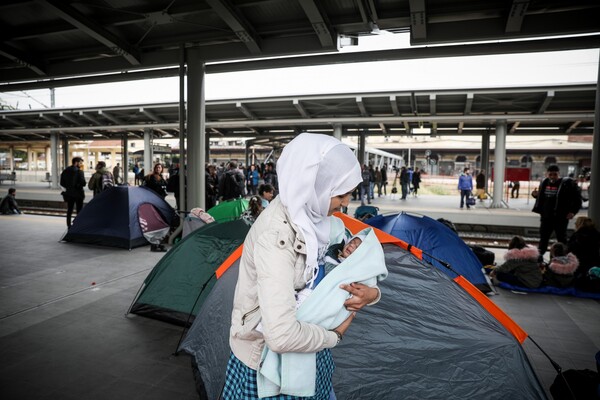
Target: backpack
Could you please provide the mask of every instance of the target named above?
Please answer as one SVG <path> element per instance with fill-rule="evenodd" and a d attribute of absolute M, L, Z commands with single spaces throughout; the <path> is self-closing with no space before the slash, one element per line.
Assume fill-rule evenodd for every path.
<path fill-rule="evenodd" d="M 224 191 L 224 196 L 228 199 L 237 198 L 243 195 L 242 188 L 243 182 L 240 182 L 240 178 L 236 172 L 229 172 L 225 174 Z"/>
<path fill-rule="evenodd" d="M 101 183 L 102 181 L 102 191 L 106 190 L 113 187 L 114 185 L 113 175 L 109 172 L 106 172 L 102 174 L 102 178 Z"/>

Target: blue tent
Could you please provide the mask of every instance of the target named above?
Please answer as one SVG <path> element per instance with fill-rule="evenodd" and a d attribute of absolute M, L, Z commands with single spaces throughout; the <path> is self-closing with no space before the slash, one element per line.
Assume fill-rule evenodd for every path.
<path fill-rule="evenodd" d="M 402 212 L 398 214 L 376 216 L 364 222 L 394 236 L 420 249 L 425 253 L 450 264 L 453 269 L 462 275 L 483 292 L 489 292 L 491 289 L 482 268 L 482 264 L 467 244 L 453 231 L 444 224 L 426 216 Z M 424 254 L 422 258 L 452 277 L 457 275 L 434 259 Z"/>
<path fill-rule="evenodd" d="M 118 247 L 129 249 L 149 244 L 144 235 L 143 228 L 169 226 L 176 216 L 175 211 L 167 202 L 150 189 L 144 187 L 130 186 L 116 186 L 102 192 L 94 197 L 84 207 L 74 220 L 73 224 L 63 238 L 62 241 Z M 144 225 L 142 228 L 140 219 Z"/>

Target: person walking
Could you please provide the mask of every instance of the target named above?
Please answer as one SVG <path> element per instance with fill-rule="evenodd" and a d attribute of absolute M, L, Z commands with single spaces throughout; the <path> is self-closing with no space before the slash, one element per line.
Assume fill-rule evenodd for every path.
<path fill-rule="evenodd" d="M 376 167 L 375 170 L 375 184 L 377 187 L 378 198 L 379 197 L 381 197 L 382 181 L 382 173 L 379 168 L 380 167 Z"/>
<path fill-rule="evenodd" d="M 139 164 L 137 163 L 135 163 L 134 167 L 133 165 L 132 171 L 134 174 L 134 183 L 135 185 L 139 185 L 140 183 L 140 171 Z"/>
<path fill-rule="evenodd" d="M 414 171 L 412 176 L 413 194 L 414 197 L 417 197 L 419 188 L 420 188 L 421 178 L 421 173 L 418 167 L 416 167 Z"/>
<path fill-rule="evenodd" d="M 353 294 L 340 307 L 345 319 L 339 326 L 331 328 L 298 319 L 296 293 L 318 279 L 318 272 L 329 244 L 332 229 L 337 227 L 331 215 L 349 202 L 350 193 L 361 181 L 360 167 L 352 151 L 338 140 L 330 136 L 302 133 L 285 146 L 278 164 L 280 179 L 280 193 L 253 224 L 245 240 L 239 268 L 239 275 L 234 296 L 229 341 L 231 352 L 226 371 L 226 377 L 222 395 L 223 400 L 249 400 L 267 397 L 274 399 L 296 399 L 294 389 L 299 389 L 313 399 L 329 399 L 332 392 L 333 359 L 330 349 L 339 344 L 352 322 L 355 312 L 370 304 L 376 303 L 380 297 L 379 289 L 358 283 L 343 284 L 338 288 Z M 262 354 L 273 354 L 295 359 L 294 369 L 302 371 L 301 377 L 306 383 L 294 381 L 296 388 L 290 388 L 285 384 L 291 377 L 281 374 L 281 385 L 276 387 L 268 382 L 262 373 L 271 359 L 262 360 Z M 263 393 L 270 388 L 274 393 Z"/>
<path fill-rule="evenodd" d="M 387 182 L 388 176 L 388 168 L 387 164 L 383 164 L 381 171 L 382 175 L 382 186 L 384 195 L 387 195 L 387 188 L 388 180 Z"/>
<path fill-rule="evenodd" d="M 88 183 L 88 187 L 93 193 L 94 197 L 103 191 L 109 188 L 114 186 L 114 176 L 107 170 L 105 161 L 99 161 L 96 166 L 94 174 L 90 178 Z"/>
<path fill-rule="evenodd" d="M 259 181 L 259 175 L 255 165 L 253 164 L 249 166 L 251 167 L 247 173 L 247 191 L 248 195 L 256 195 Z"/>
<path fill-rule="evenodd" d="M 72 160 L 72 165 L 63 170 L 60 177 L 60 185 L 66 190 L 62 192 L 63 198 L 67 204 L 67 214 L 66 219 L 67 227 L 71 228 L 73 210 L 76 209 L 78 215 L 83 207 L 85 195 L 84 189 L 86 185 L 86 182 L 84 174 L 81 168 L 83 167 L 83 159 L 80 157 L 74 157 Z"/>
<path fill-rule="evenodd" d="M 360 185 L 360 195 L 361 205 L 365 206 L 364 199 L 365 193 L 367 197 L 368 204 L 371 204 L 371 200 L 369 192 L 370 186 L 370 173 L 367 166 L 363 164 L 361 172 L 362 183 Z"/>
<path fill-rule="evenodd" d="M 400 182 L 402 195 L 401 200 L 406 200 L 407 196 L 409 192 L 410 177 L 407 168 L 403 166 L 400 171 Z"/>
<path fill-rule="evenodd" d="M 517 198 L 519 197 L 520 181 L 515 181 L 511 182 L 512 186 L 511 193 L 511 198 Z"/>
<path fill-rule="evenodd" d="M 263 175 L 263 179 L 265 184 L 270 184 L 274 189 L 276 194 L 279 190 L 279 185 L 278 176 L 275 168 L 275 164 L 272 162 L 268 162 L 265 166 L 264 174 Z"/>
<path fill-rule="evenodd" d="M 114 183 L 115 185 L 119 185 L 123 183 L 122 170 L 121 166 L 120 168 L 120 163 L 117 163 L 115 167 L 113 169 L 112 176 L 113 174 Z"/>
<path fill-rule="evenodd" d="M 148 188 L 152 190 L 162 198 L 166 198 L 167 194 L 167 183 L 162 174 L 163 172 L 163 164 L 157 163 L 154 167 L 152 173 L 144 177 L 143 184 Z"/>
<path fill-rule="evenodd" d="M 458 184 L 458 189 L 460 192 L 461 199 L 460 202 L 460 208 L 463 209 L 466 202 L 467 209 L 470 209 L 470 205 L 465 201 L 470 197 L 473 187 L 472 177 L 470 174 L 470 169 L 466 166 L 463 171 L 459 177 Z"/>
<path fill-rule="evenodd" d="M 370 164 L 368 168 L 370 176 L 369 177 L 369 195 L 371 200 L 374 200 L 374 196 L 375 178 L 376 180 L 375 172 L 372 165 L 371 166 Z"/>
<path fill-rule="evenodd" d="M 476 195 L 478 198 L 481 203 L 486 198 L 485 193 L 485 187 L 486 181 L 485 170 L 483 169 L 482 168 L 476 176 Z"/>
<path fill-rule="evenodd" d="M 234 161 L 230 161 L 227 169 L 219 180 L 219 194 L 223 201 L 244 197 L 244 186 L 245 179 L 243 173 L 237 168 L 238 164 Z"/>
<path fill-rule="evenodd" d="M 533 190 L 532 195 L 536 200 L 532 211 L 540 215 L 540 239 L 538 248 L 541 262 L 547 249 L 550 237 L 554 231 L 557 241 L 561 243 L 567 243 L 567 227 L 569 220 L 573 218 L 579 211 L 582 205 L 582 201 L 580 189 L 576 182 L 570 178 L 561 178 L 559 172 L 561 171 L 557 165 L 550 165 L 547 169 L 546 177 L 540 184 L 539 189 Z"/>

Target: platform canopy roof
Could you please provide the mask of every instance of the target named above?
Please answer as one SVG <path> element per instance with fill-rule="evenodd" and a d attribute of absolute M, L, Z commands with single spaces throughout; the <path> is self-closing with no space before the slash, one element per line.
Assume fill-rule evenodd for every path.
<path fill-rule="evenodd" d="M 515 1 L 431 0 L 219 0 L 5 0 L 0 3 L 0 92 L 56 87 L 177 75 L 186 49 L 198 49 L 206 63 L 206 73 L 353 62 L 600 48 L 600 2 L 596 0 Z M 432 134 L 480 134 L 493 129 L 497 118 L 507 119 L 510 134 L 592 134 L 595 84 L 574 86 L 391 92 L 208 101 L 206 107 L 206 128 L 210 135 L 258 137 L 265 139 L 293 135 L 301 131 L 331 131 L 335 124 L 341 124 L 346 135 L 365 129 L 369 135 L 418 134 L 415 128 L 431 129 Z M 179 127 L 178 103 L 90 108 L 0 112 L 0 141 L 48 140 L 50 132 L 58 132 L 74 139 L 111 138 L 125 134 L 139 138 L 145 128 L 151 128 L 156 137 L 177 136 Z M 338 53 L 340 39 L 356 40 L 381 30 L 397 33 L 410 31 L 411 47 L 407 49 Z"/>
<path fill-rule="evenodd" d="M 355 135 L 363 131 L 370 135 L 478 135 L 495 130 L 496 120 L 506 119 L 510 135 L 592 135 L 596 85 L 576 85 L 549 87 L 521 87 L 498 89 L 478 89 L 342 94 L 223 100 L 206 101 L 206 131 L 213 137 L 251 137 L 268 142 L 280 136 L 293 136 L 302 131 L 331 133 L 335 124 L 343 126 L 343 135 Z M 0 111 L 0 141 L 25 141 L 48 140 L 51 132 L 58 132 L 73 139 L 121 138 L 124 133 L 131 138 L 143 138 L 144 129 L 151 129 L 156 138 L 178 137 L 179 128 L 179 103 L 166 103 L 82 108 L 5 111 Z"/>
<path fill-rule="evenodd" d="M 410 32 L 412 46 L 426 46 L 403 52 L 387 52 L 347 55 L 329 59 L 329 63 L 389 59 L 556 50 L 598 47 L 600 3 L 596 0 L 507 1 L 439 0 L 120 0 L 3 0 L 0 4 L 0 84 L 42 81 L 37 87 L 57 86 L 61 78 L 78 76 L 139 71 L 159 75 L 155 70 L 180 65 L 181 48 L 198 48 L 207 64 L 221 62 L 210 67 L 215 71 L 261 68 L 282 65 L 287 61 L 238 62 L 244 60 L 336 52 L 341 36 L 353 39 L 385 30 L 393 33 Z M 518 42 L 455 46 L 458 43 L 505 40 L 524 39 Z M 557 35 L 593 34 L 587 37 L 556 38 Z M 0 91 L 10 91 L 13 87 L 3 86 Z M 306 63 L 316 64 L 315 60 L 305 59 Z"/>

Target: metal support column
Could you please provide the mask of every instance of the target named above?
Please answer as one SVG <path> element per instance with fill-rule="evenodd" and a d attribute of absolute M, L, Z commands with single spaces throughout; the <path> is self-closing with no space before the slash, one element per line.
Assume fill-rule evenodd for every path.
<path fill-rule="evenodd" d="M 488 129 L 482 136 L 481 156 L 480 163 L 480 169 L 485 170 L 485 174 L 486 178 L 485 183 L 484 187 L 487 194 L 488 191 L 488 178 L 490 175 L 491 170 L 489 167 L 490 143 L 490 133 Z"/>
<path fill-rule="evenodd" d="M 186 134 L 186 117 L 185 94 L 186 57 L 185 46 L 181 44 L 180 51 L 179 80 L 179 107 L 178 111 L 179 115 L 179 162 L 180 166 L 179 171 L 179 209 L 185 211 L 190 209 L 187 206 L 187 195 L 186 178 L 188 173 L 186 155 L 186 144 L 185 140 Z M 182 218 L 186 215 L 180 215 Z M 180 226 L 184 226 L 182 222 Z"/>
<path fill-rule="evenodd" d="M 591 184 L 588 191 L 589 201 L 588 216 L 595 222 L 596 226 L 600 225 L 600 181 L 599 177 L 600 171 L 600 85 L 599 87 L 600 81 L 597 81 L 595 104 L 594 129 L 593 138 L 591 169 Z M 600 80 L 600 67 L 599 65 L 598 76 Z M 597 178 L 599 182 L 594 182 Z"/>
<path fill-rule="evenodd" d="M 202 58 L 200 49 L 193 48 L 188 50 L 187 56 L 188 66 L 188 105 L 187 109 L 188 157 L 188 206 L 190 209 L 196 207 L 205 208 L 205 176 L 204 172 L 206 139 L 205 126 L 205 64 Z"/>
<path fill-rule="evenodd" d="M 333 124 L 333 137 L 334 137 L 339 140 L 342 141 L 342 124 Z"/>
<path fill-rule="evenodd" d="M 249 157 L 250 151 L 249 153 L 250 145 L 250 141 L 246 140 L 245 143 L 245 148 L 244 152 L 245 162 L 244 164 L 247 169 L 248 172 L 249 170 Z"/>
<path fill-rule="evenodd" d="M 364 130 L 359 133 L 359 141 L 357 158 L 361 166 L 365 164 L 366 139 L 366 133 Z"/>
<path fill-rule="evenodd" d="M 153 172 L 153 153 L 152 142 L 153 130 L 150 128 L 144 128 L 144 174 L 147 175 Z"/>
<path fill-rule="evenodd" d="M 122 136 L 122 169 L 123 171 L 122 176 L 123 184 L 127 185 L 128 183 L 129 164 L 128 149 L 128 134 L 126 131 Z"/>
<path fill-rule="evenodd" d="M 68 138 L 63 138 L 62 142 L 63 154 L 63 164 L 64 168 L 65 168 L 71 165 L 71 160 L 69 154 L 69 143 Z"/>
<path fill-rule="evenodd" d="M 498 120 L 496 124 L 496 139 L 494 157 L 494 176 L 493 199 L 491 206 L 491 208 L 503 208 L 504 206 L 502 199 L 504 185 L 503 185 L 505 173 L 506 146 L 507 120 Z"/>
<path fill-rule="evenodd" d="M 12 144 L 9 148 L 9 157 L 10 161 L 9 165 L 9 169 L 11 172 L 15 170 L 14 151 L 14 147 Z"/>
<path fill-rule="evenodd" d="M 49 169 L 51 176 L 52 181 L 51 186 L 52 189 L 59 189 L 59 174 L 60 176 L 59 167 L 58 144 L 58 133 L 52 132 L 50 136 L 50 143 L 51 147 L 50 150 L 51 168 Z"/>

